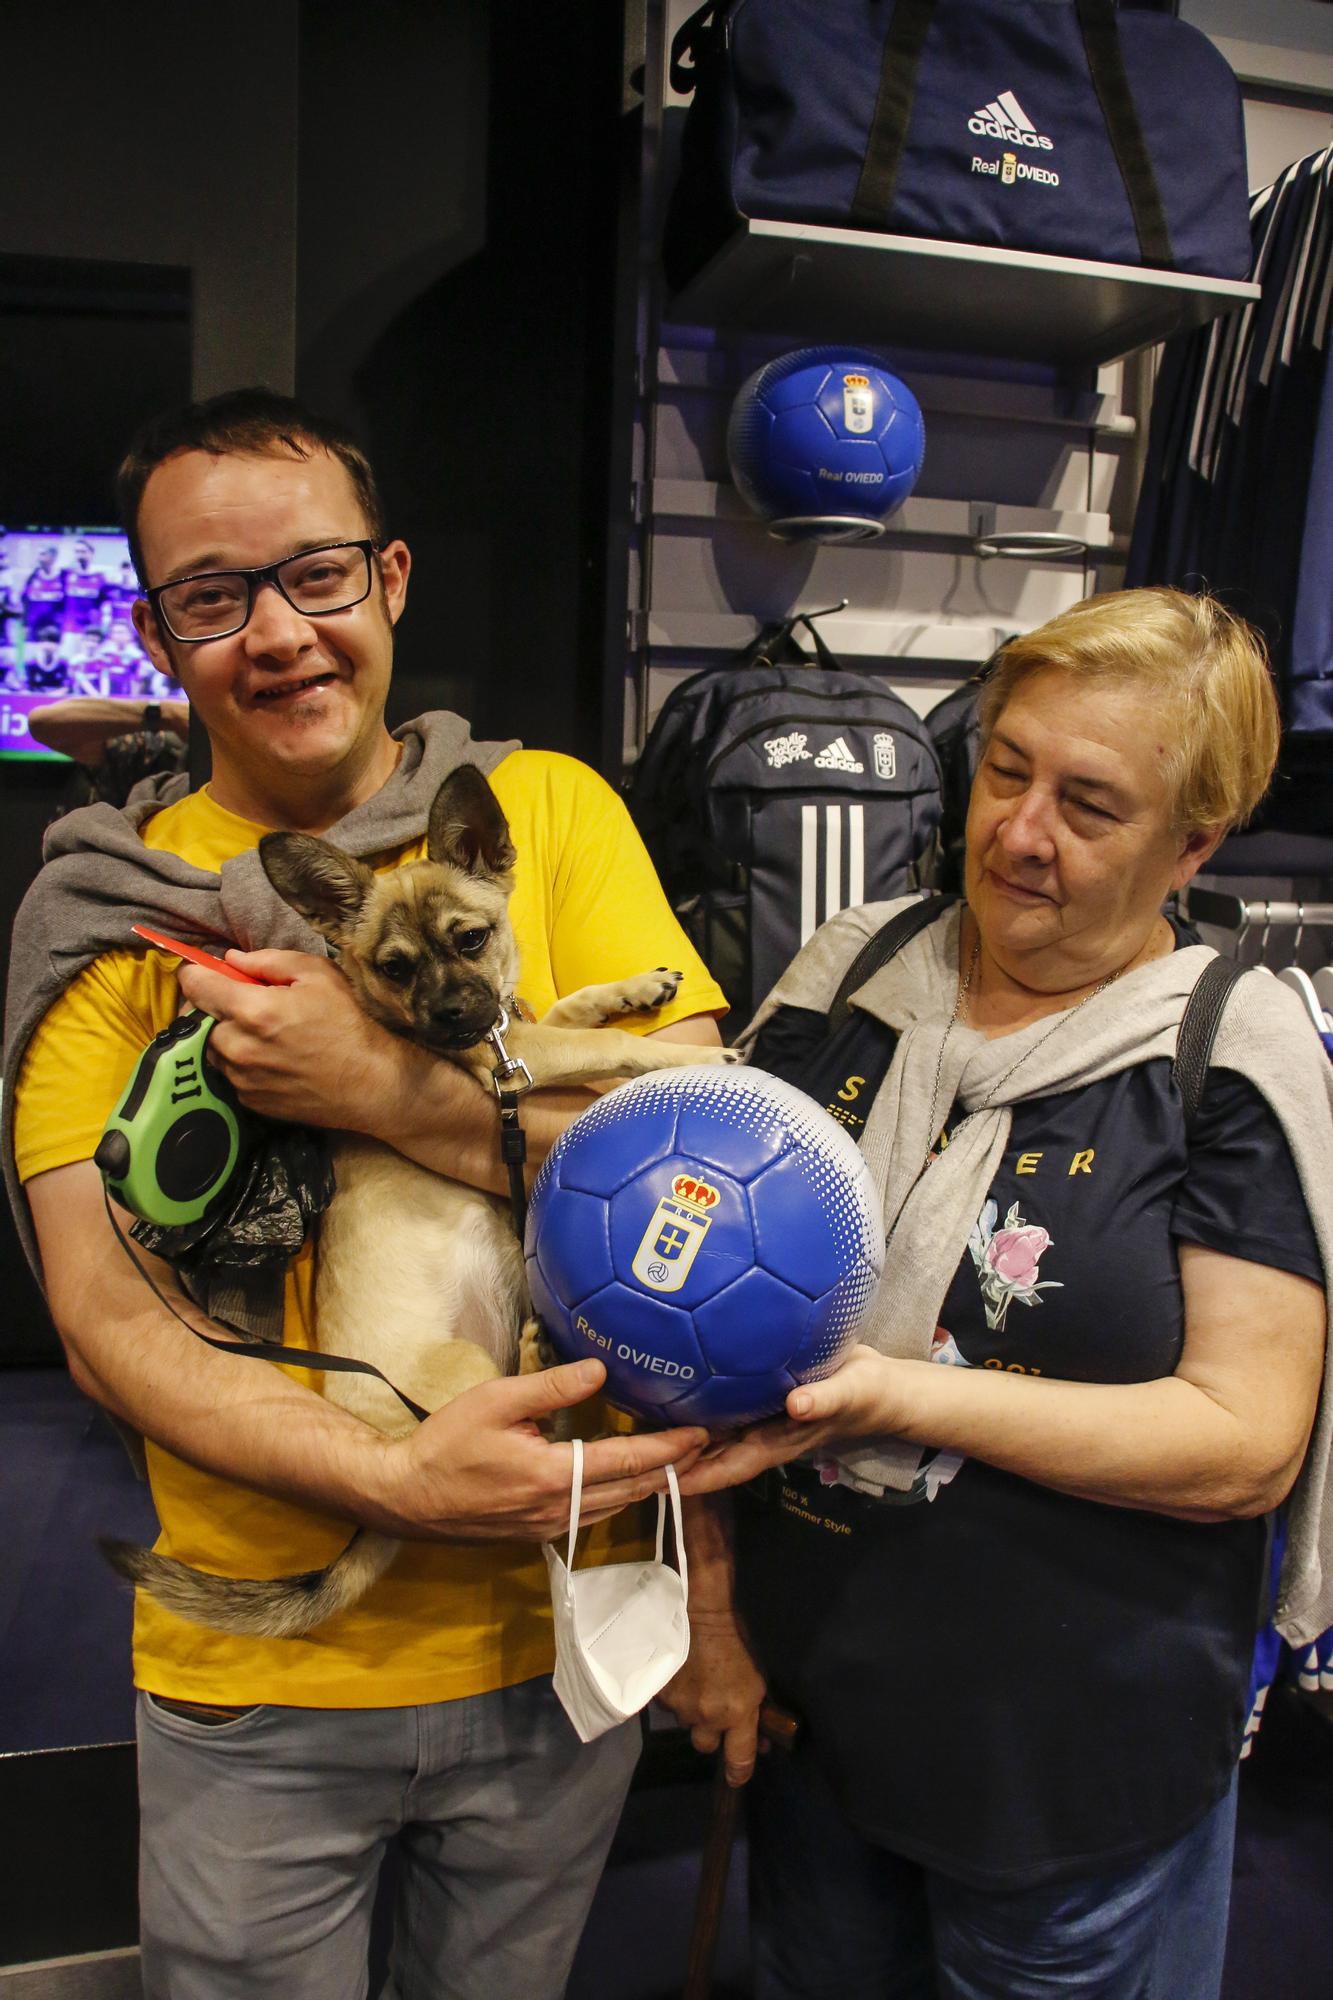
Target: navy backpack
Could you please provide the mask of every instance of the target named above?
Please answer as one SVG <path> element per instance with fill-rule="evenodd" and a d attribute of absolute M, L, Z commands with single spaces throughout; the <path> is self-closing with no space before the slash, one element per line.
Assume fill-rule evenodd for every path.
<path fill-rule="evenodd" d="M 679 917 L 742 1020 L 746 1020 L 809 935 L 839 909 L 907 893 L 930 880 L 940 808 L 940 767 L 925 724 L 881 677 L 843 670 L 808 617 L 797 614 L 768 630 L 738 658 L 701 671 L 672 690 L 658 715 L 630 781 L 628 804 Z M 801 624 L 815 644 L 815 661 L 805 654 L 794 636 Z"/>
<path fill-rule="evenodd" d="M 746 217 L 853 228 L 1242 279 L 1250 265 L 1245 143 L 1237 79 L 1205 35 L 1170 15 L 1114 8 L 1113 0 L 709 0 L 680 30 L 672 46 L 672 83 L 694 97 L 683 132 L 681 170 L 667 218 L 663 255 L 669 284 L 680 290 Z"/>

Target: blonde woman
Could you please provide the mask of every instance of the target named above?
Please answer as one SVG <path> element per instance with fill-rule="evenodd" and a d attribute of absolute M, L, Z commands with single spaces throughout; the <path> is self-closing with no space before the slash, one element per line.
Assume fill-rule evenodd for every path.
<path fill-rule="evenodd" d="M 725 1445 L 689 1477 L 697 1495 L 740 1482 L 730 1529 L 717 1502 L 699 1500 L 691 1535 L 695 1656 L 670 1697 L 702 1748 L 722 1740 L 735 1779 L 752 1761 L 754 1705 L 765 1682 L 806 1724 L 797 1757 L 764 1759 L 750 1811 L 759 2000 L 858 1995 L 1213 2000 L 1221 1981 L 1242 1709 L 1265 1568 L 1267 1520 L 1298 1481 L 1281 1615 L 1294 1636 L 1333 1623 L 1333 1560 L 1320 1543 L 1327 1423 L 1310 1446 L 1325 1355 L 1333 1150 L 1328 1061 L 1294 997 L 1274 981 L 1247 974 L 1230 993 L 1193 1120 L 1172 1067 L 1181 1017 L 1210 952 L 1162 908 L 1260 801 L 1275 763 L 1279 722 L 1264 655 L 1250 630 L 1208 599 L 1146 589 L 1094 598 L 1008 647 L 985 693 L 982 757 L 968 816 L 964 903 L 946 909 L 859 987 L 839 1026 L 826 1013 L 848 966 L 895 906 L 845 913 L 815 935 L 751 1027 L 755 1061 L 797 1080 L 855 1131 L 885 1196 L 887 1271 L 862 1344 L 834 1377 L 793 1392 L 785 1416 Z"/>

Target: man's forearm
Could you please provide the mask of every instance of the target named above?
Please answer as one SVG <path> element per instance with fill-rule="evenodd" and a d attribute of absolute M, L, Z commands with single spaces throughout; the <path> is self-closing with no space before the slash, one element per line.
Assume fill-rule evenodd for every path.
<path fill-rule="evenodd" d="M 388 1499 L 392 1487 L 387 1438 L 261 1359 L 214 1350 L 171 1317 L 143 1287 L 143 1305 L 125 1295 L 101 1303 L 105 1336 L 93 1330 L 98 1315 L 92 1301 L 63 1298 L 57 1320 L 76 1383 L 101 1406 L 157 1444 L 198 1468 L 280 1498 L 397 1532 L 400 1528 Z M 181 1298 L 180 1309 L 208 1332 L 230 1339 Z"/>
<path fill-rule="evenodd" d="M 432 1171 L 497 1194 L 508 1193 L 507 1170 L 501 1159 L 498 1108 L 493 1094 L 454 1063 L 403 1041 L 392 1048 L 393 1085 L 368 1101 L 356 1128 Z M 592 1101 L 592 1092 L 577 1089 L 533 1091 L 523 1099 L 521 1117 L 526 1140 L 528 1176 L 530 1180 L 568 1121 Z"/>
<path fill-rule="evenodd" d="M 85 1160 L 34 1177 L 27 1186 L 51 1303 L 78 1385 L 122 1420 L 190 1464 L 230 1481 L 404 1538 L 426 1540 L 546 1540 L 568 1529 L 571 1463 L 570 1447 L 546 1440 L 538 1423 L 596 1394 L 605 1372 L 591 1361 L 481 1384 L 447 1403 L 405 1436 L 387 1437 L 308 1389 L 263 1359 L 219 1351 L 194 1337 L 191 1325 L 218 1332 L 176 1291 L 166 1266 L 149 1259 L 154 1279 L 189 1323 L 181 1325 L 134 1273 L 111 1233 L 96 1166 Z M 681 1429 L 593 1440 L 584 1451 L 584 1516 L 595 1522 L 663 1488 L 668 1462 L 686 1470 L 707 1439 L 700 1429 Z"/>
<path fill-rule="evenodd" d="M 398 1038 L 385 1036 L 383 1087 L 368 1093 L 356 1127 L 431 1170 L 501 1195 L 508 1192 L 507 1171 L 500 1158 L 498 1109 L 493 1093 L 455 1063 Z M 529 1181 L 566 1125 L 594 1099 L 597 1086 L 534 1090 L 521 1102 Z M 715 1047 L 720 1042 L 716 1024 L 710 1017 L 693 1017 L 654 1033 L 664 1039 Z"/>
<path fill-rule="evenodd" d="M 360 1009 L 344 977 L 324 960 L 293 953 L 232 954 L 239 965 L 271 983 L 263 988 L 238 987 L 221 974 L 185 964 L 179 978 L 185 997 L 218 1020 L 210 1039 L 210 1056 L 252 1111 L 271 1118 L 360 1133 L 380 1140 L 432 1170 L 497 1193 L 507 1191 L 507 1173 L 500 1161 L 498 1115 L 492 1093 L 465 1070 L 371 1021 Z M 523 1104 L 530 1171 L 535 1171 L 568 1120 L 586 1106 L 598 1085 L 533 1093 Z M 717 1044 L 717 1026 L 710 1017 L 692 1016 L 658 1032 L 677 1041 Z"/>

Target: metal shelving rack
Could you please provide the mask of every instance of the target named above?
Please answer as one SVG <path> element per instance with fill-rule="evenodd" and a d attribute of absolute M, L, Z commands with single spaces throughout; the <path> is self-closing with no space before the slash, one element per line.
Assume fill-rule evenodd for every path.
<path fill-rule="evenodd" d="M 663 691 L 683 674 L 743 646 L 781 606 L 848 599 L 836 628 L 836 650 L 931 690 L 964 677 L 1019 623 L 1035 623 L 1093 587 L 1124 555 L 1123 485 L 1107 469 L 1143 452 L 1136 411 L 1146 400 L 1148 360 L 1108 366 L 1258 298 L 1256 285 L 1028 252 L 816 225 L 749 219 L 679 293 L 664 294 L 657 244 L 684 109 L 667 84 L 667 47 L 688 0 L 647 0 L 644 21 L 642 189 L 638 277 L 638 405 L 626 613 L 624 752 L 632 759 Z M 938 492 L 913 495 L 881 540 L 842 557 L 771 548 L 727 481 L 716 445 L 716 409 L 737 387 L 739 359 L 823 339 L 889 349 L 919 393 L 927 420 L 955 439 L 970 424 L 980 439 L 973 484 L 949 468 Z M 1012 424 L 1026 471 L 998 477 L 997 430 Z M 1087 455 L 1085 492 L 1059 473 L 1060 453 Z M 663 402 L 673 407 L 665 434 L 658 418 Z M 1037 476 L 1044 434 L 1048 477 Z"/>

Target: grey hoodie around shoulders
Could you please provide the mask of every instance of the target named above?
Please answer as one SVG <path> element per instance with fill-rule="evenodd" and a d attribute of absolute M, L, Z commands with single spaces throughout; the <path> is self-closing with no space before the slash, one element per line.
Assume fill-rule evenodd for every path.
<path fill-rule="evenodd" d="M 29 1207 L 15 1164 L 13 1126 L 17 1080 L 32 1035 L 56 999 L 82 970 L 106 952 L 135 948 L 131 925 L 143 922 L 218 953 L 232 944 L 243 949 L 282 948 L 328 956 L 324 939 L 283 901 L 268 882 L 255 849 L 240 853 L 215 873 L 145 846 L 139 830 L 154 814 L 185 796 L 189 781 L 180 773 L 139 784 L 124 808 L 99 803 L 71 813 L 53 823 L 44 840 L 44 864 L 24 899 L 14 926 L 8 977 L 4 1050 L 3 1135 L 5 1180 L 21 1240 L 39 1283 L 43 1277 Z M 454 769 L 469 762 L 488 774 L 519 745 L 515 742 L 474 742 L 465 720 L 441 710 L 412 720 L 392 733 L 402 750 L 396 768 L 378 792 L 327 830 L 327 837 L 358 860 L 383 855 L 423 837 L 436 791 Z"/>

